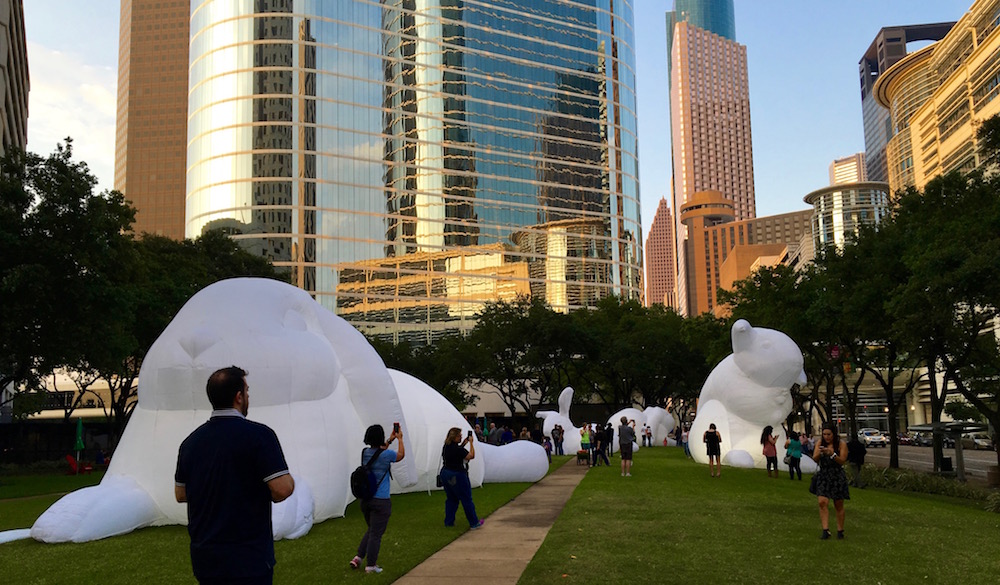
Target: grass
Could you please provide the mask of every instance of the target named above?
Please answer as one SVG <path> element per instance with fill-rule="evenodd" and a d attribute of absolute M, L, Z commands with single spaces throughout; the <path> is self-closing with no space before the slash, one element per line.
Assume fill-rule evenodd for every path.
<path fill-rule="evenodd" d="M 634 476 L 625 480 L 615 466 L 590 469 L 523 575 L 520 583 L 795 583 L 801 585 L 832 582 L 883 583 L 941 583 L 959 576 L 964 583 L 996 582 L 996 559 L 1000 557 L 1000 515 L 982 510 L 982 503 L 943 496 L 873 490 L 853 490 L 847 505 L 847 541 L 820 541 L 816 500 L 807 492 L 808 475 L 802 482 L 767 478 L 763 470 L 725 469 L 721 479 L 711 479 L 705 466 L 686 460 L 678 449 L 657 448 L 638 451 Z M 378 562 L 386 568 L 383 574 L 361 577 L 346 568 L 364 528 L 357 504 L 350 505 L 345 518 L 325 521 L 300 540 L 276 542 L 276 583 L 340 582 L 347 579 L 364 579 L 365 583 L 390 583 L 465 531 L 442 527 L 443 493 L 393 496 L 394 511 Z M 82 544 L 47 545 L 25 540 L 0 545 L 0 583 L 192 583 L 186 528 L 171 526 L 140 530 L 128 535 Z M 473 492 L 480 515 L 486 516 L 526 489 L 526 484 L 490 484 Z M 0 501 L 0 517 L 4 522 L 11 509 L 29 507 L 49 496 Z M 571 459 L 557 457 L 553 468 Z M 472 581 L 477 568 L 469 567 Z"/>
<path fill-rule="evenodd" d="M 194 583 L 188 550 L 189 538 L 184 526 L 168 526 L 142 529 L 126 535 L 80 544 L 43 544 L 27 539 L 0 545 L 0 583 L 37 584 L 73 583 L 132 584 L 141 582 L 145 585 Z M 443 526 L 444 493 L 437 490 L 430 495 L 425 492 L 393 496 L 393 514 L 383 541 L 378 563 L 386 569 L 379 575 L 365 575 L 365 583 L 391 583 L 463 533 L 465 528 L 447 528 Z M 314 526 L 308 535 L 297 540 L 275 542 L 277 564 L 275 571 L 275 583 L 308 583 L 335 582 L 359 576 L 347 566 L 366 527 L 356 501 L 348 507 L 344 518 L 332 519 Z M 48 484 L 45 479 L 32 483 L 35 496 L 0 500 L 0 530 L 28 527 L 59 495 L 50 492 L 63 490 L 64 482 L 60 477 L 48 476 Z M 478 514 L 485 517 L 514 498 L 531 485 L 526 483 L 490 484 L 473 492 Z M 15 485 L 15 478 L 4 478 L 4 487 Z M 553 463 L 550 470 L 569 459 L 565 457 Z M 459 510 L 459 525 L 464 516 Z"/>
<path fill-rule="evenodd" d="M 947 497 L 875 490 L 852 490 L 852 499 L 846 502 L 846 541 L 820 541 L 816 498 L 808 493 L 808 475 L 801 482 L 767 478 L 765 471 L 724 468 L 722 478 L 711 479 L 706 466 L 691 462 L 677 449 L 648 449 L 637 452 L 635 474 L 626 481 L 614 468 L 593 468 L 576 490 L 519 583 L 793 583 L 799 584 L 839 582 L 884 583 L 944 582 L 956 576 L 971 584 L 996 581 L 996 559 L 1000 557 L 1000 515 L 984 511 L 981 503 Z"/>

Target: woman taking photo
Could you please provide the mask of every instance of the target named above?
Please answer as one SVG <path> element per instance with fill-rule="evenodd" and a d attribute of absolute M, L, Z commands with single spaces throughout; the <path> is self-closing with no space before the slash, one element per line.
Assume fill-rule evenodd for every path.
<path fill-rule="evenodd" d="M 381 573 L 382 569 L 377 563 L 382 539 L 391 513 L 390 490 L 390 468 L 392 463 L 400 461 L 406 456 L 402 433 L 397 422 L 388 441 L 385 440 L 384 430 L 380 424 L 372 425 L 365 431 L 364 442 L 368 447 L 362 450 L 362 464 L 367 465 L 371 459 L 375 458 L 370 467 L 378 482 L 374 495 L 371 499 L 361 500 L 360 506 L 367 528 L 358 546 L 356 555 L 350 562 L 350 568 L 357 569 L 367 558 L 366 573 Z M 398 440 L 398 452 L 387 448 L 394 440 Z"/>
<path fill-rule="evenodd" d="M 778 478 L 779 474 L 778 467 L 777 452 L 776 448 L 777 436 L 772 435 L 773 430 L 773 426 L 769 425 L 763 429 L 760 441 L 763 447 L 763 454 L 766 460 L 767 471 L 768 477 L 772 477 L 772 467 L 773 469 L 773 477 Z"/>
<path fill-rule="evenodd" d="M 443 465 L 441 472 L 442 485 L 446 495 L 445 510 L 445 526 L 454 526 L 457 509 L 460 501 L 471 529 L 476 529 L 483 525 L 483 521 L 478 518 L 474 504 L 472 500 L 471 487 L 466 464 L 475 457 L 475 450 L 473 436 L 470 432 L 462 441 L 462 430 L 457 427 L 452 427 L 448 431 L 442 452 Z M 469 449 L 464 448 L 468 443 Z"/>
<path fill-rule="evenodd" d="M 819 470 L 813 477 L 810 487 L 810 492 L 817 496 L 822 530 L 820 539 L 829 539 L 828 516 L 829 516 L 828 503 L 833 499 L 836 512 L 837 530 L 837 539 L 843 539 L 845 518 L 844 500 L 850 498 L 848 483 L 843 467 L 847 459 L 847 447 L 845 442 L 840 440 L 835 423 L 828 422 L 823 425 L 821 441 L 815 447 L 812 458 L 819 463 Z"/>

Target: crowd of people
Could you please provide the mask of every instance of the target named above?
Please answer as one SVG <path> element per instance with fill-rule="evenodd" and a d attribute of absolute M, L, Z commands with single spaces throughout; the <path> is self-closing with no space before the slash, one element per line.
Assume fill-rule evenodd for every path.
<path fill-rule="evenodd" d="M 191 434 L 179 447 L 175 480 L 175 499 L 187 505 L 192 567 L 198 582 L 272 583 L 275 560 L 271 526 L 271 505 L 290 497 L 296 488 L 275 433 L 265 425 L 247 420 L 249 393 L 246 371 L 234 366 L 216 371 L 209 378 L 206 391 L 214 410 L 209 420 Z M 862 487 L 860 470 L 865 457 L 864 445 L 855 439 L 843 442 L 834 423 L 826 423 L 818 440 L 786 430 L 785 457 L 790 479 L 801 479 L 800 461 L 804 452 L 819 465 L 808 490 L 817 497 L 822 539 L 830 539 L 830 502 L 833 506 L 838 540 L 844 538 L 845 502 L 850 496 L 845 464 L 850 463 L 854 469 L 852 485 Z M 406 456 L 402 430 L 397 422 L 387 439 L 382 425 L 372 425 L 365 431 L 361 462 L 368 472 L 370 492 L 359 500 L 366 527 L 349 566 L 356 569 L 364 565 L 366 573 L 383 572 L 377 563 L 382 541 L 392 513 L 390 494 L 391 466 Z M 515 432 L 509 425 L 498 426 L 493 422 L 486 433 L 478 423 L 464 435 L 461 428 L 451 427 L 444 436 L 438 484 L 445 492 L 444 526 L 454 527 L 459 504 L 472 530 L 484 525 L 476 513 L 467 464 L 476 457 L 475 442 L 503 445 L 515 441 Z M 632 477 L 633 445 L 653 446 L 653 431 L 647 424 L 637 430 L 635 420 L 622 416 L 616 431 L 612 424 L 588 424 L 580 429 L 581 456 L 591 466 L 610 466 L 616 433 L 622 477 Z M 533 441 L 543 446 L 548 457 L 564 454 L 565 429 L 557 424 L 546 437 L 537 424 L 531 430 L 522 425 L 516 439 Z M 721 434 L 713 422 L 703 436 L 712 477 L 721 477 Z M 778 477 L 778 438 L 772 426 L 763 428 L 760 439 L 769 477 Z M 680 425 L 671 432 L 677 444 L 690 456 L 688 426 Z"/>

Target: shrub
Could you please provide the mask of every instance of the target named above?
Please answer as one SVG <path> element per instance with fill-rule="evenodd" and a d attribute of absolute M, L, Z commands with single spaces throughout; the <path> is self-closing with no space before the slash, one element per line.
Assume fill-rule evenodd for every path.
<path fill-rule="evenodd" d="M 963 483 L 951 478 L 905 469 L 881 468 L 871 464 L 865 464 L 862 469 L 863 478 L 867 481 L 868 485 L 894 491 L 906 491 L 919 493 L 934 494 L 979 501 L 986 501 L 991 495 L 990 491 Z M 1000 499 L 996 505 L 1000 506 Z"/>
<path fill-rule="evenodd" d="M 996 513 L 1000 513 L 1000 492 L 993 492 L 987 497 L 986 510 Z"/>

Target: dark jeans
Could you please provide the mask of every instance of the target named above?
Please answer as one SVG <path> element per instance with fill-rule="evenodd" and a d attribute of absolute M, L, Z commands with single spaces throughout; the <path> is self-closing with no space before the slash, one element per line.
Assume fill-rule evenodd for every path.
<path fill-rule="evenodd" d="M 789 464 L 789 469 L 790 479 L 794 479 L 796 476 L 796 471 L 799 480 L 803 479 L 802 478 L 802 473 L 800 467 L 800 463 L 801 459 L 798 457 L 790 457 Z"/>
<path fill-rule="evenodd" d="M 866 484 L 863 481 L 861 473 L 861 468 L 863 464 L 854 462 L 850 462 L 850 467 L 853 473 L 853 476 L 850 482 L 850 485 L 861 488 L 864 488 Z"/>
<path fill-rule="evenodd" d="M 607 446 L 602 444 L 601 448 L 597 449 L 595 453 L 595 463 L 596 465 L 599 459 L 603 459 L 605 465 L 610 466 L 610 462 L 607 453 Z"/>
<path fill-rule="evenodd" d="M 382 538 L 391 515 L 391 501 L 387 499 L 373 498 L 367 501 L 361 500 L 361 509 L 368 528 L 360 541 L 357 551 L 357 556 L 367 560 L 365 565 L 372 566 L 376 565 Z"/>
<path fill-rule="evenodd" d="M 558 455 L 564 455 L 563 445 L 563 441 L 559 440 L 554 443 L 555 450 L 555 454 Z"/>
<path fill-rule="evenodd" d="M 441 476 L 444 490 L 446 495 L 445 510 L 445 518 L 444 522 L 446 526 L 454 526 L 459 503 L 460 501 L 470 526 L 478 526 L 479 521 L 472 498 L 470 481 L 468 475 L 464 472 L 459 472 L 447 469 L 441 469 Z"/>

